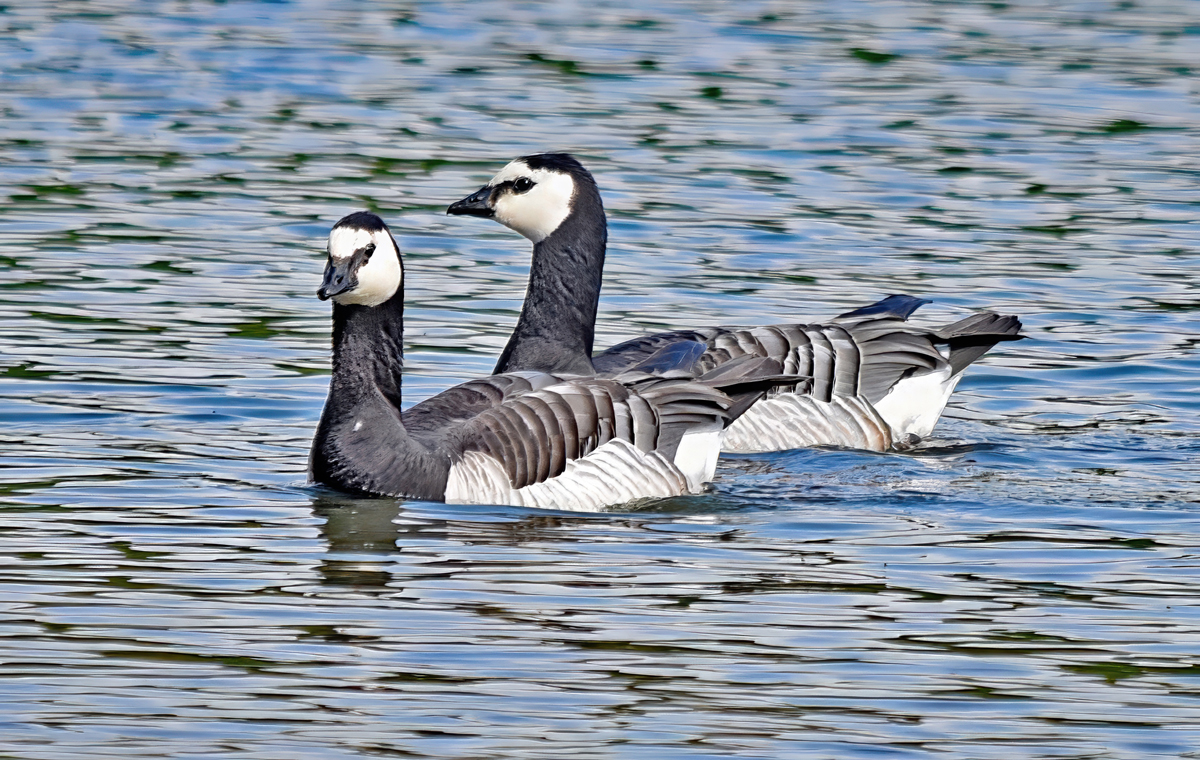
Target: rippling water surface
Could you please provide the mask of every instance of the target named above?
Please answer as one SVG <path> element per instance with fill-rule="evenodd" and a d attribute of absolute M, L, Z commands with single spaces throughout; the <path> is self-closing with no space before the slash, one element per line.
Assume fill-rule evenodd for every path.
<path fill-rule="evenodd" d="M 1191 2 L 828 2 L 464 3 L 28 2 L 0 8 L 0 555 L 0 757 L 34 759 L 96 757 L 251 758 L 1118 758 L 1200 757 L 1200 128 L 1200 6 Z M 410 402 L 490 369 L 518 311 L 528 259 L 526 242 L 495 224 L 441 213 L 515 155 L 552 149 L 577 151 L 597 175 L 613 222 L 599 344 L 661 327 L 822 319 L 896 291 L 936 299 L 923 316 L 931 325 L 986 308 L 1022 315 L 1029 340 L 1000 347 L 969 373 L 933 440 L 906 456 L 810 450 L 723 459 L 714 493 L 597 515 L 353 499 L 305 486 L 306 452 L 328 383 L 328 306 L 315 300 L 329 225 L 363 206 L 387 218 L 406 252 Z"/>

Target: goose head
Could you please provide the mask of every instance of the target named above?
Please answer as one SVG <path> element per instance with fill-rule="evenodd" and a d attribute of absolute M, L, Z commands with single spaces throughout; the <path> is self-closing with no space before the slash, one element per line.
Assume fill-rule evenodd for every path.
<path fill-rule="evenodd" d="M 447 210 L 448 214 L 477 216 L 494 219 L 537 244 L 555 232 L 576 209 L 582 196 L 594 196 L 597 202 L 599 198 L 593 177 L 573 156 L 563 153 L 547 153 L 518 158 L 508 164 L 480 190 L 453 204 Z"/>
<path fill-rule="evenodd" d="M 387 226 L 379 216 L 363 211 L 351 214 L 338 221 L 331 230 L 328 243 L 328 258 L 322 283 L 316 294 L 322 300 L 331 299 L 339 305 L 361 305 L 371 307 L 383 304 L 393 297 L 403 284 L 403 269 L 398 248 Z"/>

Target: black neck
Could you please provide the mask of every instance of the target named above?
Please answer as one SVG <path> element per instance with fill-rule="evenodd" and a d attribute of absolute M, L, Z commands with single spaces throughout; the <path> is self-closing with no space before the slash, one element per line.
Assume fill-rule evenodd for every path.
<path fill-rule="evenodd" d="M 528 289 L 518 323 L 495 368 L 495 373 L 529 370 L 589 375 L 594 373 L 591 361 L 595 323 L 604 264 L 607 232 L 603 207 L 594 185 L 578 187 L 571 213 L 552 234 L 534 245 Z"/>
<path fill-rule="evenodd" d="M 313 444 L 309 468 L 314 481 L 349 491 L 442 500 L 449 468 L 447 459 L 412 439 L 400 416 L 403 318 L 403 294 L 400 290 L 392 299 L 377 307 L 333 305 L 333 374 L 328 397 Z"/>
<path fill-rule="evenodd" d="M 399 410 L 401 401 L 401 376 L 403 365 L 403 291 L 399 290 L 390 300 L 376 307 L 333 304 L 333 373 L 330 398 L 354 398 L 358 392 L 373 385 Z"/>

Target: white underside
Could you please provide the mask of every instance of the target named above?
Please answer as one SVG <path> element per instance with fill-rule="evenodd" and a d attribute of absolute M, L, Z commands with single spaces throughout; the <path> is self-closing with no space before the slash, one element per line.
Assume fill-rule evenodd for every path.
<path fill-rule="evenodd" d="M 666 498 L 698 490 L 699 486 L 691 487 L 691 478 L 657 452 L 645 453 L 622 439 L 612 439 L 582 458 L 568 462 L 563 473 L 540 483 L 514 489 L 502 464 L 487 454 L 471 450 L 451 468 L 445 494 L 446 503 L 500 504 L 579 511 L 592 511 L 642 498 Z M 695 469 L 694 457 L 690 454 L 683 458 L 690 471 Z M 689 450 L 699 450 L 699 441 L 689 444 Z M 711 457 L 715 468 L 716 453 Z"/>
<path fill-rule="evenodd" d="M 717 461 L 722 447 L 723 430 L 718 426 L 710 430 L 690 432 L 682 436 L 673 463 L 684 474 L 690 492 L 699 492 L 704 483 L 710 482 L 714 478 Z"/>
<path fill-rule="evenodd" d="M 940 370 L 906 378 L 897 383 L 886 396 L 874 405 L 859 397 L 835 396 L 828 403 L 801 394 L 784 394 L 760 401 L 730 426 L 725 437 L 723 451 L 744 453 L 774 451 L 817 446 L 832 446 L 877 451 L 885 451 L 905 441 L 910 436 L 929 437 L 962 375 L 951 376 L 950 366 Z"/>
<path fill-rule="evenodd" d="M 889 393 L 875 405 L 875 409 L 889 425 L 897 436 L 914 435 L 924 438 L 930 435 L 962 375 L 951 376 L 951 368 L 947 365 L 941 370 L 905 378 L 896 384 Z"/>
<path fill-rule="evenodd" d="M 726 433 L 723 451 L 743 453 L 777 451 L 818 446 L 832 446 L 884 452 L 894 444 L 893 430 L 866 400 L 859 397 L 835 396 L 828 402 L 818 400 L 806 395 L 788 393 L 762 400 L 755 404 L 729 427 Z"/>

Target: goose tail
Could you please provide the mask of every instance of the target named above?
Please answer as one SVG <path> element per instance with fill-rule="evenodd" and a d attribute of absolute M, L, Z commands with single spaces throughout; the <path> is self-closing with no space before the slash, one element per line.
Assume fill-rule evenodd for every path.
<path fill-rule="evenodd" d="M 849 326 L 863 352 L 865 366 L 859 388 L 889 427 L 896 445 L 929 436 L 966 368 L 1000 342 L 1020 339 L 1021 322 L 1017 317 L 989 312 L 978 313 L 931 331 L 896 325 L 895 319 L 905 319 L 924 302 L 910 297 L 892 296 L 878 303 L 839 318 L 862 319 Z"/>
<path fill-rule="evenodd" d="M 971 364 L 1000 342 L 1020 340 L 1026 337 L 1019 334 L 1022 324 L 1017 316 L 987 312 L 972 315 L 964 319 L 938 329 L 934 334 L 950 348 L 947 360 L 951 367 L 951 376 L 958 376 Z"/>

